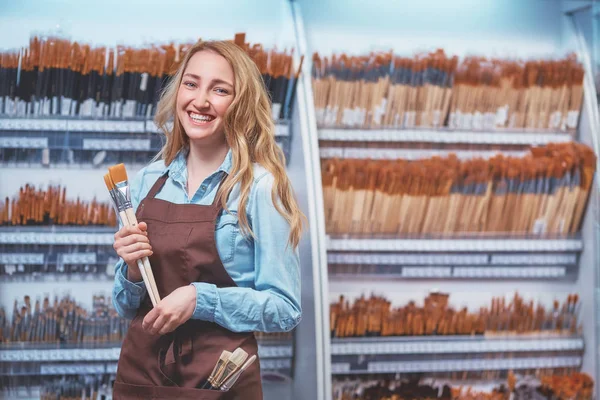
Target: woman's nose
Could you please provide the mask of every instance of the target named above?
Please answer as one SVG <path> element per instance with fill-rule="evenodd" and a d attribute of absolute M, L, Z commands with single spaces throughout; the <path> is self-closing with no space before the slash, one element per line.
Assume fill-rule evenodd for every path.
<path fill-rule="evenodd" d="M 209 106 L 208 96 L 206 94 L 202 93 L 198 93 L 194 98 L 192 103 L 197 109 L 201 109 L 206 108 Z"/>

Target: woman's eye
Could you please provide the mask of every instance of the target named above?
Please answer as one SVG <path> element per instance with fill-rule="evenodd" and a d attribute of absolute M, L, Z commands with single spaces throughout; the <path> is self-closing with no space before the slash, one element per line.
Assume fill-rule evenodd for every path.
<path fill-rule="evenodd" d="M 216 88 L 215 91 L 220 94 L 229 94 L 229 93 L 226 89 L 220 88 Z"/>
<path fill-rule="evenodd" d="M 194 82 L 186 81 L 188 82 L 184 82 L 184 86 L 188 87 L 193 88 L 196 86 Z"/>

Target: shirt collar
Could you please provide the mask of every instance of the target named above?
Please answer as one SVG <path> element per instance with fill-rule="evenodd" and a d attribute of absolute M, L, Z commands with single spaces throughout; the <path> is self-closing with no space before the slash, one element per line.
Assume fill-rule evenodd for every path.
<path fill-rule="evenodd" d="M 178 153 L 175 158 L 167 168 L 170 177 L 184 185 L 187 180 L 187 157 L 190 149 L 186 147 L 181 149 Z M 229 173 L 232 167 L 232 151 L 233 150 L 229 149 L 224 160 L 215 173 L 220 172 L 227 174 Z"/>

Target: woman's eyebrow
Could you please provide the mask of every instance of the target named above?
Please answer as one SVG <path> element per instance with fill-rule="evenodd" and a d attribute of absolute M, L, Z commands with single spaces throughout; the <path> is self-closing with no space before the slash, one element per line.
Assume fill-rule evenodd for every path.
<path fill-rule="evenodd" d="M 229 85 L 230 87 L 234 87 L 233 86 L 230 82 L 217 78 L 216 78 L 211 81 L 214 84 L 222 84 Z M 201 80 L 201 77 L 195 74 L 191 73 L 186 73 L 182 76 L 186 77 L 187 76 L 197 80 Z"/>
<path fill-rule="evenodd" d="M 216 78 L 212 80 L 213 85 L 214 84 L 223 84 L 227 85 L 231 87 L 233 87 L 233 85 L 227 81 L 220 79 Z"/>
<path fill-rule="evenodd" d="M 197 75 L 190 73 L 186 73 L 182 76 L 188 76 L 197 80 L 200 80 L 200 77 Z"/>

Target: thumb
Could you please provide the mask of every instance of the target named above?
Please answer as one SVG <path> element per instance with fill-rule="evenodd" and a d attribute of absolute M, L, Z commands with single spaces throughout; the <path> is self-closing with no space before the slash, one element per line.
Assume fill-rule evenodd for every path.
<path fill-rule="evenodd" d="M 144 222 L 140 222 L 138 223 L 138 227 L 142 232 L 146 232 L 147 230 L 147 224 Z"/>

